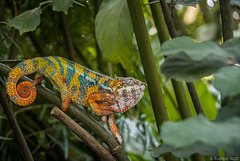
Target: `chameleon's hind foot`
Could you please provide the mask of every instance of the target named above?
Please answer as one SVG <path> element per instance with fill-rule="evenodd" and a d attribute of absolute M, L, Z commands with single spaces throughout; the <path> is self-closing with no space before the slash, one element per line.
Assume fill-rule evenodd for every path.
<path fill-rule="evenodd" d="M 37 74 L 36 73 L 35 78 L 33 82 L 34 87 L 35 86 L 39 84 L 41 84 L 41 82 L 44 78 L 45 77 L 41 74 Z"/>

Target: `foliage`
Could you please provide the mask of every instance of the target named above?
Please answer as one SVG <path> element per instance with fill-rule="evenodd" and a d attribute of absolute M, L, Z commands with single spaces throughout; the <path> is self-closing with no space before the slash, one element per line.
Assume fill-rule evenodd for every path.
<path fill-rule="evenodd" d="M 238 106 L 239 106 L 240 100 L 236 100 L 229 105 L 225 108 L 220 110 L 217 117 L 215 121 L 210 121 L 201 115 L 185 120 L 185 121 L 173 123 L 174 122 L 166 122 L 162 127 L 161 139 L 164 141 L 164 144 L 159 145 L 159 147 L 155 149 L 151 150 L 152 154 L 156 157 L 167 152 L 172 152 L 176 156 L 185 158 L 196 152 L 204 155 L 213 156 L 217 156 L 218 149 L 223 149 L 228 157 L 235 156 L 239 156 L 240 154 L 238 149 L 240 148 L 239 128 L 236 127 L 240 124 L 239 114 L 240 110 Z"/>
<path fill-rule="evenodd" d="M 40 16 L 42 12 L 43 11 L 39 8 L 41 7 L 37 7 L 37 8 L 24 12 L 19 15 L 10 21 L 9 20 L 8 25 L 14 27 L 18 29 L 20 33 L 21 34 L 25 32 L 32 31 L 36 30 L 37 27 L 40 23 Z"/>
<path fill-rule="evenodd" d="M 73 0 L 52 0 L 52 7 L 53 11 L 63 11 L 66 15 L 68 12 L 68 10 L 71 6 L 72 8 L 73 2 Z"/>
<path fill-rule="evenodd" d="M 98 42 L 100 48 L 103 53 L 103 57 L 108 61 L 114 63 L 121 63 L 121 64 L 124 68 L 128 70 L 132 70 L 132 65 L 130 61 L 133 53 L 133 45 L 132 40 L 133 34 L 133 30 L 129 13 L 127 3 L 125 0 L 119 0 L 113 1 L 109 0 L 107 1 L 103 1 L 103 2 L 95 20 L 96 26 L 96 38 Z"/>
<path fill-rule="evenodd" d="M 236 39 L 230 40 L 225 43 L 220 48 L 217 44 L 208 41 L 200 43 L 195 42 L 191 39 L 186 37 L 181 37 L 168 41 L 163 44 L 162 51 L 161 49 L 160 55 L 166 55 L 168 56 L 163 64 L 161 68 L 163 74 L 169 78 L 172 78 L 182 80 L 186 80 L 190 81 L 199 79 L 205 76 L 208 76 L 216 72 L 221 68 L 225 66 L 232 65 L 239 62 L 239 56 L 240 52 L 239 47 L 239 41 L 240 39 Z"/>

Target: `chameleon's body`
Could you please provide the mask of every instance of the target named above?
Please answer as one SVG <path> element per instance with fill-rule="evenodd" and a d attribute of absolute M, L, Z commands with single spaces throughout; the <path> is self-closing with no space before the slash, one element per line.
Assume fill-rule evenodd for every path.
<path fill-rule="evenodd" d="M 48 78 L 54 86 L 56 86 L 61 95 L 62 103 L 62 109 L 65 113 L 68 108 L 70 101 L 72 101 L 84 106 L 89 107 L 98 115 L 102 116 L 109 115 L 109 119 L 108 120 L 110 129 L 119 142 L 122 143 L 122 139 L 113 121 L 116 112 L 122 113 L 136 104 L 137 104 L 143 95 L 143 92 L 146 86 L 144 82 L 128 77 L 118 77 L 114 79 L 110 77 L 103 75 L 88 69 L 66 59 L 59 57 L 38 57 L 36 58 L 26 60 L 16 65 L 9 74 L 7 81 L 7 92 L 11 100 L 15 103 L 21 106 L 26 106 L 30 104 L 35 100 L 36 94 L 35 84 L 36 85 L 40 83 L 44 77 Z M 33 83 L 29 82 L 25 82 L 19 83 L 17 87 L 16 87 L 18 79 L 22 76 L 30 74 L 36 72 L 37 74 Z"/>

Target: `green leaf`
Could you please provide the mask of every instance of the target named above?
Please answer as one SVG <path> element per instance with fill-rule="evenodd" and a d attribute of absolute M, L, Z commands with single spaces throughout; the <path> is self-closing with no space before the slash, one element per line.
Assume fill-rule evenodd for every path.
<path fill-rule="evenodd" d="M 222 45 L 221 44 L 221 48 L 222 48 L 230 54 L 231 54 L 232 58 L 230 57 L 231 59 L 228 60 L 233 62 L 231 62 L 232 64 L 239 63 L 240 63 L 240 37 L 238 38 L 231 39 L 227 41 Z"/>
<path fill-rule="evenodd" d="M 133 30 L 132 26 L 129 12 L 126 0 L 104 0 L 97 15 L 95 22 L 96 36 L 97 41 L 100 48 L 103 54 L 103 57 L 108 61 L 112 63 L 121 63 L 125 69 L 131 69 L 132 65 L 130 61 L 133 53 L 133 44 L 132 40 L 133 34 Z"/>
<path fill-rule="evenodd" d="M 227 59 L 225 59 L 225 57 L 216 56 L 215 54 L 207 55 L 209 56 L 201 60 L 195 60 L 191 59 L 191 57 L 184 52 L 182 52 L 178 53 L 178 54 L 170 56 L 167 57 L 164 62 L 161 66 L 161 70 L 164 75 L 168 78 L 172 78 L 174 79 L 191 81 L 199 79 L 203 78 L 202 77 L 210 75 L 215 72 L 220 68 L 227 65 Z"/>
<path fill-rule="evenodd" d="M 223 57 L 227 58 L 229 56 L 227 52 L 226 51 L 222 49 L 216 44 L 210 41 L 199 43 L 194 42 L 190 37 L 186 37 L 184 36 L 182 37 L 178 37 L 171 40 L 167 41 L 162 45 L 162 49 L 160 53 L 160 55 L 164 55 L 166 56 L 178 54 L 180 52 L 185 52 L 191 59 L 196 60 L 201 60 L 205 58 L 210 55 L 214 55 Z"/>
<path fill-rule="evenodd" d="M 239 109 L 240 102 L 240 98 L 237 98 L 237 99 L 231 102 L 230 104 L 223 108 L 219 110 L 219 112 L 215 120 L 217 122 L 221 122 L 227 120 L 232 117 L 239 117 L 240 119 L 240 107 Z"/>
<path fill-rule="evenodd" d="M 240 77 L 240 68 L 238 67 L 225 67 L 221 69 L 213 76 L 215 76 L 215 80 L 214 80 L 213 84 L 217 90 L 219 90 L 221 94 L 222 98 L 222 99 L 228 96 L 231 96 L 236 95 L 240 93 L 240 87 L 239 83 Z"/>
<path fill-rule="evenodd" d="M 73 2 L 73 0 L 52 0 L 52 9 L 55 11 L 59 11 L 57 12 L 62 11 L 66 14 L 68 13 L 68 10 L 71 6 L 72 8 Z"/>
<path fill-rule="evenodd" d="M 42 11 L 40 7 L 37 7 L 37 8 L 30 10 L 26 11 L 15 17 L 7 23 L 7 25 L 15 28 L 19 30 L 20 34 L 23 34 L 25 32 L 34 31 L 40 23 L 41 19 L 40 20 L 40 16 L 42 12 Z"/>
<path fill-rule="evenodd" d="M 218 156 L 218 149 L 217 149 L 214 147 L 204 144 L 200 143 L 196 143 L 186 147 L 182 148 L 177 148 L 173 146 L 167 145 L 164 143 L 162 144 L 161 144 L 156 148 L 150 150 L 151 153 L 153 157 L 159 157 L 159 156 L 170 152 L 175 156 L 179 158 L 187 158 L 191 156 L 193 154 L 198 153 L 207 156 Z"/>
<path fill-rule="evenodd" d="M 224 150 L 228 155 L 236 156 L 240 155 L 240 151 L 237 149 L 240 149 L 240 130 L 239 126 L 240 122 L 240 118 L 234 117 L 222 122 L 214 122 L 210 121 L 200 114 L 199 116 L 195 117 L 179 122 L 165 122 L 162 127 L 160 136 L 164 143 L 168 145 L 173 146 L 177 148 L 183 148 L 187 146 L 190 146 L 194 144 L 201 143 L 220 149 Z"/>
<path fill-rule="evenodd" d="M 181 4 L 187 6 L 191 6 L 196 7 L 196 3 L 197 4 L 199 0 L 175 0 L 174 3 L 177 4 Z M 167 0 L 167 3 L 171 3 L 171 0 Z"/>

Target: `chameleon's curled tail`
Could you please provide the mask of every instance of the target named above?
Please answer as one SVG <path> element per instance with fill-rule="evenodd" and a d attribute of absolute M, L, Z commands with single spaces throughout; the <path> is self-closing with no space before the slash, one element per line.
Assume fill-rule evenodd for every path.
<path fill-rule="evenodd" d="M 9 74 L 7 79 L 6 86 L 7 92 L 9 96 L 10 99 L 15 103 L 21 106 L 25 106 L 29 105 L 35 100 L 36 96 L 36 89 L 34 85 L 30 82 L 26 81 L 22 82 L 17 85 L 17 83 L 20 77 L 26 75 L 33 73 L 36 71 L 36 68 L 32 59 L 28 59 L 16 65 Z"/>

